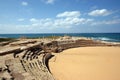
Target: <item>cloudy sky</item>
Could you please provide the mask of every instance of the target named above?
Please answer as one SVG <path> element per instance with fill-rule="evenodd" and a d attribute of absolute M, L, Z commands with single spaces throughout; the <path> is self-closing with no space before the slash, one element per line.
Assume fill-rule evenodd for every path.
<path fill-rule="evenodd" d="M 97 33 L 104 32 L 120 32 L 120 0 L 0 0 L 0 34 L 9 33 L 90 33 L 99 32 Z"/>

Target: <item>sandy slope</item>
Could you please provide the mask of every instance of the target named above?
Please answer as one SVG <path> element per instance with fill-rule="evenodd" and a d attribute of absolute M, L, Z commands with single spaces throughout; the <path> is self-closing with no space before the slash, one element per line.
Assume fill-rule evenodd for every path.
<path fill-rule="evenodd" d="M 80 47 L 82 48 L 77 48 L 69 49 L 64 51 L 59 54 L 55 55 L 56 56 L 52 58 L 49 63 L 50 69 L 54 76 L 56 80 L 120 80 L 120 47 Z"/>

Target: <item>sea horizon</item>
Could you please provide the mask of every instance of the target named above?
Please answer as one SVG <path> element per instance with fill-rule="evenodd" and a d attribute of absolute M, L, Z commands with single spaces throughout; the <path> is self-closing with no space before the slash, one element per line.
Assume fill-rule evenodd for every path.
<path fill-rule="evenodd" d="M 39 38 L 43 37 L 56 36 L 62 36 L 66 35 L 74 37 L 85 37 L 90 38 L 94 40 L 98 40 L 112 42 L 120 42 L 120 33 L 20 33 L 22 34 L 18 33 L 20 34 L 17 33 L 15 34 L 0 34 L 0 38 L 18 38 L 22 37 L 31 38 Z"/>
<path fill-rule="evenodd" d="M 81 33 L 79 34 L 86 33 L 120 33 L 120 32 L 57 32 L 59 33 L 55 32 L 52 32 L 48 33 L 50 32 L 46 33 L 48 32 L 44 32 L 42 33 L 0 33 L 1 34 L 59 34 L 68 33 L 72 34 L 76 33 L 74 34 Z"/>

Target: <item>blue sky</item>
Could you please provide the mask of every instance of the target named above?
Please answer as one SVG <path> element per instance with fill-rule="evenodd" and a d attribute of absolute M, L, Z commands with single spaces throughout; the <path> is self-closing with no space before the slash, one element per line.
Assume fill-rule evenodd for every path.
<path fill-rule="evenodd" d="M 104 32 L 120 32 L 120 0 L 0 0 L 0 32 L 1 34 L 8 33 L 90 33 L 99 32 L 97 33 Z"/>

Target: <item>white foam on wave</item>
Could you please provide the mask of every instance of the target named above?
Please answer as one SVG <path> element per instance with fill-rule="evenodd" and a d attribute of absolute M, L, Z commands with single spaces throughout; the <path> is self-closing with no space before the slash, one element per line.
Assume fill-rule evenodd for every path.
<path fill-rule="evenodd" d="M 99 37 L 98 39 L 105 41 L 114 40 L 109 38 L 104 37 Z"/>
<path fill-rule="evenodd" d="M 91 39 L 97 40 L 108 41 L 115 41 L 117 40 L 105 37 L 94 37 Z"/>

